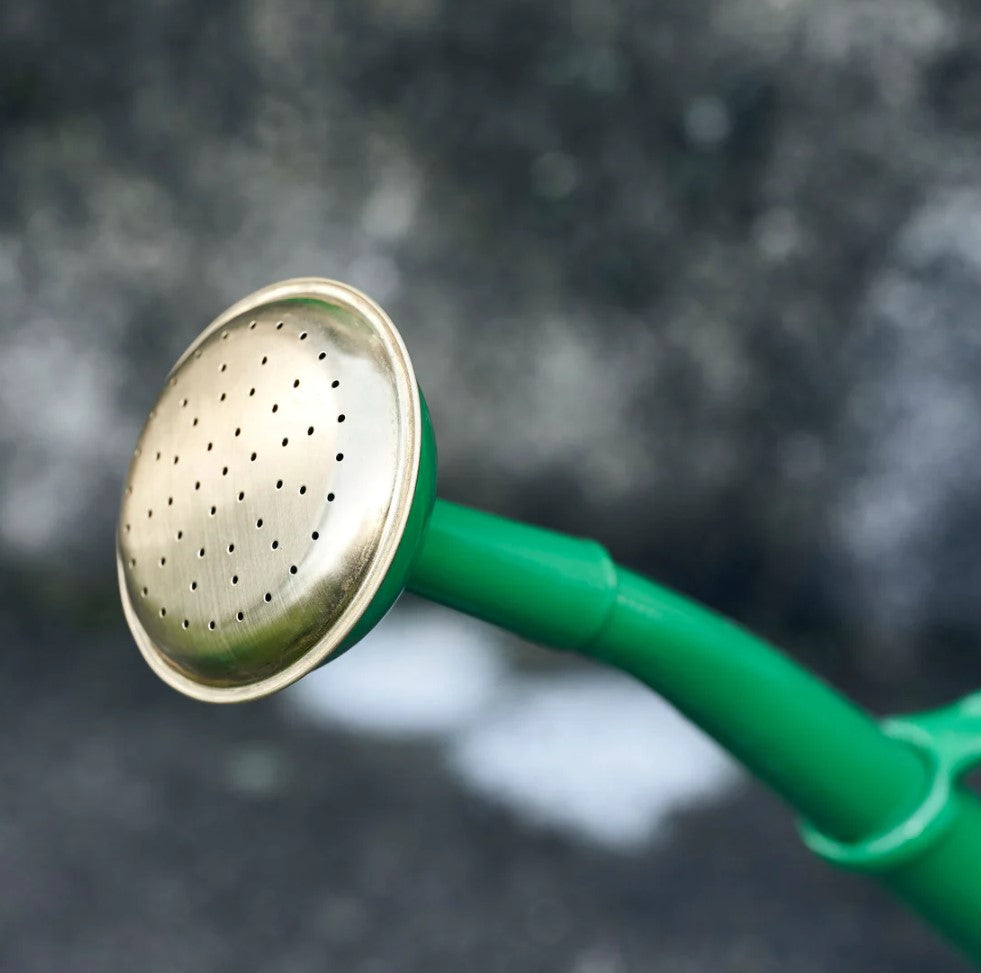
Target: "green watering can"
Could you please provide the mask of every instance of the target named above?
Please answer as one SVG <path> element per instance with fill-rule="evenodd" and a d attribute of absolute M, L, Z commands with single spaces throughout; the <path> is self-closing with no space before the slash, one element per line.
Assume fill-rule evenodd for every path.
<path fill-rule="evenodd" d="M 806 846 L 830 863 L 872 875 L 981 964 L 981 801 L 959 782 L 981 759 L 981 693 L 936 711 L 878 722 L 778 651 L 731 622 L 616 564 L 602 546 L 436 499 L 436 450 L 429 415 L 402 340 L 386 314 L 364 294 L 337 282 L 309 277 L 273 284 L 236 303 L 206 328 L 175 365 L 141 433 L 127 477 L 117 535 L 117 565 L 123 607 L 138 648 L 158 676 L 187 695 L 210 702 L 240 702 L 275 692 L 348 649 L 377 623 L 404 589 L 491 622 L 534 642 L 584 655 L 631 674 L 658 692 L 729 750 L 798 812 Z"/>

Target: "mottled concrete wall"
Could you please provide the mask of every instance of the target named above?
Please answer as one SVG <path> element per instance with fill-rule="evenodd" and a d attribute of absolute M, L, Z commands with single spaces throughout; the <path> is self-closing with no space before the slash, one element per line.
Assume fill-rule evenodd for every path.
<path fill-rule="evenodd" d="M 378 297 L 402 328 L 437 421 L 445 495 L 602 537 L 619 556 L 774 632 L 816 632 L 907 659 L 938 632 L 975 637 L 981 510 L 976 500 L 981 230 L 979 18 L 971 5 L 920 0 L 699 0 L 689 3 L 376 2 L 327 5 L 298 0 L 230 4 L 8 5 L 0 12 L 0 98 L 3 180 L 0 196 L 0 556 L 9 566 L 74 567 L 109 584 L 115 498 L 135 432 L 165 370 L 204 322 L 239 294 L 281 276 L 315 273 L 347 279 Z"/>

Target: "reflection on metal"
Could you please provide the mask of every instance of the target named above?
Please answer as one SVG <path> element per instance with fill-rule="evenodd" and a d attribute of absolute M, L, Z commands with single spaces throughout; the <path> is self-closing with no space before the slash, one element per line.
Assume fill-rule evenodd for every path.
<path fill-rule="evenodd" d="M 413 370 L 400 338 L 384 312 L 354 288 L 322 280 L 294 280 L 262 289 L 226 311 L 199 336 L 174 367 L 140 436 L 126 481 L 117 537 L 118 572 L 126 616 L 141 651 L 159 676 L 185 693 L 209 701 L 247 700 L 278 690 L 321 663 L 339 646 L 377 592 L 398 546 L 413 497 L 420 449 L 420 407 Z"/>

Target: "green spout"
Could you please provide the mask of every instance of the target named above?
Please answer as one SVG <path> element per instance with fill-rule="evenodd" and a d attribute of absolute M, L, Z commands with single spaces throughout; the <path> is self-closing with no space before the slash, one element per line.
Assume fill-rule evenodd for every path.
<path fill-rule="evenodd" d="M 915 741 L 899 731 L 887 732 L 867 714 L 770 645 L 717 615 L 617 565 L 599 544 L 520 524 L 438 499 L 406 581 L 409 590 L 543 644 L 574 651 L 625 671 L 657 691 L 723 745 L 801 814 L 809 846 L 832 862 L 870 872 L 981 963 L 981 801 L 958 787 L 957 778 L 970 762 L 966 758 L 955 766 L 942 760 L 945 737 L 930 732 L 931 723 L 918 724 Z M 959 709 L 946 719 L 979 745 L 970 750 L 970 761 L 981 758 L 981 717 Z M 947 786 L 938 803 L 938 781 Z"/>

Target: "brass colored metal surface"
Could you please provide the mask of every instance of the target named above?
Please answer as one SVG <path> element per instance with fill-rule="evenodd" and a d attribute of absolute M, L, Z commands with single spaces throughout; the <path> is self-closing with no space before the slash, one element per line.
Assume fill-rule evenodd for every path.
<path fill-rule="evenodd" d="M 277 691 L 323 662 L 341 642 L 375 594 L 395 553 L 413 497 L 420 451 L 420 409 L 414 373 L 399 335 L 383 311 L 352 287 L 320 279 L 299 279 L 266 287 L 228 309 L 203 332 L 176 364 L 140 436 L 127 477 L 117 536 L 117 565 L 125 614 L 144 658 L 163 679 L 186 694 L 211 702 L 246 700 Z"/>

